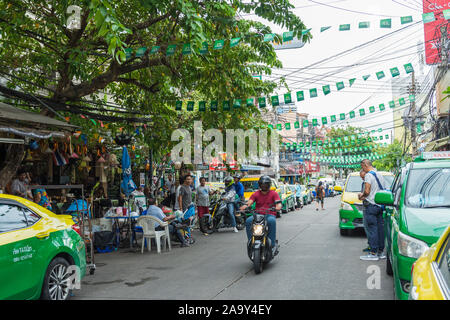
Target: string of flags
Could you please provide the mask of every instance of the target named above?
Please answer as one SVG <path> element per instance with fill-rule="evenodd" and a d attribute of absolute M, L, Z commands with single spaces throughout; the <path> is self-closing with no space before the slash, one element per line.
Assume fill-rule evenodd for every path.
<path fill-rule="evenodd" d="M 230 48 L 237 46 L 245 36 L 241 37 L 236 37 L 229 39 L 221 39 L 205 41 L 202 44 L 197 53 L 203 55 L 209 53 L 210 47 L 214 50 L 220 50 L 225 48 L 226 42 Z M 151 55 L 156 54 L 161 52 L 161 46 L 155 45 L 149 47 L 144 46 L 136 49 L 130 48 L 125 49 L 126 58 L 127 60 L 133 57 L 133 52 L 135 57 L 141 57 L 148 53 Z M 190 43 L 184 43 L 182 44 L 169 44 L 164 52 L 166 56 L 173 56 L 177 49 L 181 48 L 182 55 L 188 55 L 194 53 Z M 381 19 L 378 26 L 382 29 L 388 29 L 392 28 L 393 19 L 389 18 L 390 19 Z M 423 23 L 428 23 L 436 20 L 435 13 L 431 12 L 422 14 L 422 19 Z M 273 32 L 268 34 L 263 34 L 263 42 L 273 42 L 273 44 L 279 44 L 275 39 L 277 35 Z M 287 31 L 283 33 L 281 38 L 283 43 L 291 41 L 294 39 L 294 31 Z M 400 24 L 403 25 L 408 24 L 413 22 L 413 16 L 402 16 L 400 19 Z M 368 29 L 372 26 L 371 21 L 362 21 L 358 23 L 358 29 Z M 339 31 L 347 31 L 351 30 L 351 24 L 340 24 L 338 28 Z M 324 26 L 320 28 L 320 33 L 330 30 L 333 26 Z M 450 19 L 450 10 L 444 10 L 443 13 L 445 19 Z M 303 36 L 311 32 L 311 28 L 302 31 L 301 35 Z M 262 36 L 260 35 L 250 35 L 253 36 Z"/>
<path fill-rule="evenodd" d="M 376 153 L 368 153 L 355 155 L 341 156 L 328 156 L 306 155 L 299 158 L 302 160 L 310 160 L 314 162 L 318 162 L 320 163 L 327 164 L 330 166 L 340 166 L 344 165 L 346 166 L 355 164 L 359 165 L 361 161 L 365 159 L 374 160 L 379 160 L 385 158 L 387 154 L 381 154 Z"/>

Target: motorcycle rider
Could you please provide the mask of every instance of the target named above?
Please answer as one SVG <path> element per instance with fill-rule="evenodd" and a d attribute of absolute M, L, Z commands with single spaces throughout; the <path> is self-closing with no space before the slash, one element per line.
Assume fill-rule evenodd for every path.
<path fill-rule="evenodd" d="M 234 212 L 235 212 L 236 191 L 235 190 L 233 177 L 229 176 L 224 179 L 225 189 L 225 193 L 222 197 L 222 198 L 227 204 L 228 212 L 230 216 L 231 222 L 232 227 L 234 228 L 233 232 L 238 232 L 238 230 L 236 227 L 236 221 Z"/>
<path fill-rule="evenodd" d="M 271 178 L 268 176 L 261 176 L 258 182 L 259 190 L 252 194 L 246 205 L 241 206 L 241 211 L 251 206 L 255 202 L 255 210 L 258 214 L 267 215 L 267 221 L 269 229 L 269 233 L 268 236 L 271 241 L 272 247 L 275 253 L 277 251 L 276 234 L 276 212 L 268 212 L 267 210 L 273 207 L 274 204 L 276 204 L 275 209 L 277 211 L 281 210 L 282 206 L 280 197 L 276 191 L 270 189 L 271 185 Z M 246 229 L 248 240 L 250 240 L 252 236 L 251 228 L 253 220 L 253 215 L 246 219 Z"/>

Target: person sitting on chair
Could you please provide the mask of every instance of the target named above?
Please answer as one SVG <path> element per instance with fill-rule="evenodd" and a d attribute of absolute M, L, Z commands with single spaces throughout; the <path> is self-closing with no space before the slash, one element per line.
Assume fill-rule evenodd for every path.
<path fill-rule="evenodd" d="M 169 230 L 170 234 L 175 234 L 177 238 L 181 243 L 181 247 L 188 247 L 189 245 L 185 240 L 182 234 L 180 229 L 175 228 L 171 221 L 175 219 L 175 215 L 166 216 L 160 208 L 156 204 L 156 199 L 153 197 L 148 197 L 148 205 L 149 203 L 148 209 L 143 212 L 143 215 L 150 215 L 155 217 L 165 222 L 169 222 Z M 155 231 L 161 231 L 165 229 L 156 222 L 155 223 Z"/>

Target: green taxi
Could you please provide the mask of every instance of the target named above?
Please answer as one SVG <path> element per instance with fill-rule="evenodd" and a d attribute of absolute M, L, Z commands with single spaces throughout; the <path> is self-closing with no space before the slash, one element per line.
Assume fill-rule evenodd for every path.
<path fill-rule="evenodd" d="M 394 277 L 395 296 L 399 299 L 408 299 L 410 291 L 411 272 L 414 262 L 431 246 L 436 242 L 450 223 L 450 151 L 445 152 L 424 152 L 421 157 L 416 158 L 413 163 L 408 163 L 396 176 L 390 191 L 379 191 L 375 196 L 375 202 L 386 206 L 384 221 L 386 248 L 386 272 Z"/>
<path fill-rule="evenodd" d="M 80 228 L 74 222 L 71 215 L 56 215 L 44 208 L 26 199 L 10 195 L 0 194 L 0 300 L 23 300 L 27 299 L 68 300 L 71 290 L 85 274 L 86 268 L 85 244 L 80 234 Z"/>

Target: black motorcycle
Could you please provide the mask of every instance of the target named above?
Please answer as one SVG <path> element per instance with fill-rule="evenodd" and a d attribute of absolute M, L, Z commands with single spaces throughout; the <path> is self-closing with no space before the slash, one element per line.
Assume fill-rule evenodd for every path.
<path fill-rule="evenodd" d="M 225 193 L 224 192 L 220 199 L 214 200 L 211 201 L 210 214 L 205 214 L 199 221 L 199 225 L 201 232 L 209 234 L 218 231 L 219 229 L 230 228 L 232 227 L 228 209 L 227 203 L 222 197 Z M 239 207 L 234 212 L 236 224 L 236 228 L 239 230 L 245 229 L 245 216 L 239 212 Z"/>
<path fill-rule="evenodd" d="M 268 237 L 269 231 L 268 224 L 266 218 L 269 214 L 263 215 L 253 211 L 253 219 L 251 228 L 252 236 L 247 245 L 248 256 L 253 263 L 255 273 L 258 274 L 262 272 L 264 266 L 268 263 L 279 253 L 278 246 L 278 239 L 275 248 L 273 248 L 270 238 Z M 275 207 L 266 211 L 276 212 Z"/>

